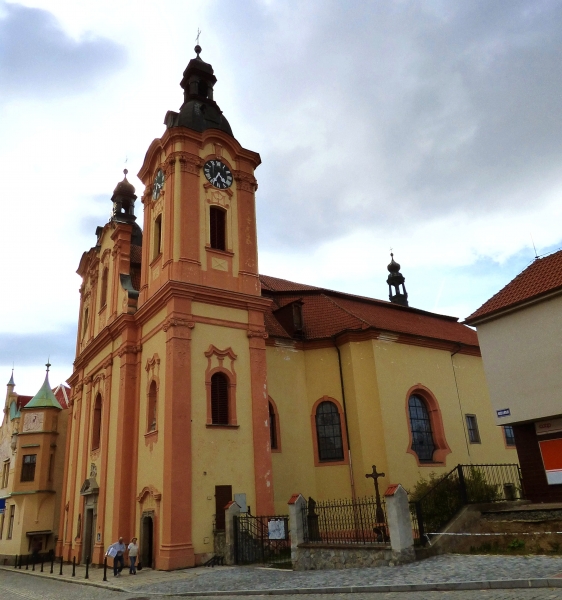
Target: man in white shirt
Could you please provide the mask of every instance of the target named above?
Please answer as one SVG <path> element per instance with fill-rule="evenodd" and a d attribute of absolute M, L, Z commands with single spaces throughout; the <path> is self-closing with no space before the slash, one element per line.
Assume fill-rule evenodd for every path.
<path fill-rule="evenodd" d="M 126 550 L 126 546 L 123 542 L 123 538 L 120 536 L 119 540 L 110 546 L 106 554 L 107 555 L 113 558 L 113 562 L 114 576 L 120 576 L 120 572 L 124 567 L 124 554 Z"/>

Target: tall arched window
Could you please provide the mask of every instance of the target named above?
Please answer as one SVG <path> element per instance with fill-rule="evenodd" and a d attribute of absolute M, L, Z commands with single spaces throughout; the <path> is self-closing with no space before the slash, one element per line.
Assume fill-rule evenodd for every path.
<path fill-rule="evenodd" d="M 101 433 L 102 411 L 102 401 L 101 394 L 98 393 L 96 397 L 93 413 L 92 440 L 92 450 L 98 449 L 100 447 Z"/>
<path fill-rule="evenodd" d="M 150 385 L 148 398 L 147 429 L 148 432 L 156 430 L 157 426 L 157 386 L 155 381 L 153 380 Z"/>
<path fill-rule="evenodd" d="M 108 276 L 108 268 L 104 267 L 101 280 L 101 289 L 100 304 L 100 308 L 106 307 L 107 299 Z"/>
<path fill-rule="evenodd" d="M 431 462 L 436 448 L 433 436 L 430 417 L 425 403 L 422 397 L 414 394 L 410 396 L 408 404 L 410 424 L 412 437 L 412 449 L 417 455 L 421 462 Z"/>
<path fill-rule="evenodd" d="M 211 406 L 212 424 L 229 425 L 229 382 L 227 376 L 221 372 L 217 372 L 211 376 Z"/>
<path fill-rule="evenodd" d="M 210 244 L 211 248 L 226 251 L 226 211 L 218 206 L 211 206 L 209 215 L 210 217 Z"/>
<path fill-rule="evenodd" d="M 340 415 L 337 407 L 333 402 L 325 401 L 318 405 L 315 416 L 318 447 L 318 456 L 320 461 L 340 461 L 344 459 L 344 454 Z"/>
<path fill-rule="evenodd" d="M 270 436 L 270 446 L 272 450 L 278 450 L 277 420 L 277 416 L 275 412 L 274 408 L 271 402 L 268 402 L 269 408 L 269 414 Z"/>
<path fill-rule="evenodd" d="M 156 218 L 154 224 L 153 247 L 153 259 L 159 256 L 161 252 L 162 225 L 162 216 L 160 213 Z"/>

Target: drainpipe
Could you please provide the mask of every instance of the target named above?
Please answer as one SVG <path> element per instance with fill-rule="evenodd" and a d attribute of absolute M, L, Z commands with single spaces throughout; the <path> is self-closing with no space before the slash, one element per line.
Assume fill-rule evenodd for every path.
<path fill-rule="evenodd" d="M 339 373 L 343 407 L 347 445 L 349 468 L 349 474 L 352 498 L 354 500 L 356 499 L 356 495 L 353 472 L 352 460 L 352 456 L 348 423 L 345 393 L 343 373 L 342 367 L 341 354 L 339 347 L 336 340 L 335 334 L 332 338 L 338 357 Z"/>
<path fill-rule="evenodd" d="M 459 405 L 459 409 L 461 416 L 461 424 L 463 429 L 468 456 L 471 463 L 472 463 L 469 446 L 464 415 L 463 415 L 461 402 L 457 379 L 454 364 L 453 358 L 462 348 L 463 344 L 457 341 L 457 349 L 450 354 L 451 362 L 455 383 L 458 401 Z"/>

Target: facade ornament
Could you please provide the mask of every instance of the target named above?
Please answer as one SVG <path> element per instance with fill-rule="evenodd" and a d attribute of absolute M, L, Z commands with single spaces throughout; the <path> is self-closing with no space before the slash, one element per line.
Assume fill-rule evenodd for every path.
<path fill-rule="evenodd" d="M 143 345 L 127 344 L 123 346 L 117 351 L 118 356 L 121 358 L 126 354 L 136 354 L 141 352 L 142 350 L 142 346 Z"/>
<path fill-rule="evenodd" d="M 258 188 L 257 181 L 254 176 L 239 170 L 235 170 L 233 174 L 235 179 L 237 183 L 237 189 L 254 193 Z"/>
<path fill-rule="evenodd" d="M 173 154 L 168 157 L 166 166 L 164 170 L 165 170 L 165 175 L 167 180 L 171 175 L 175 174 L 176 166 L 176 158 Z"/>
<path fill-rule="evenodd" d="M 268 333 L 264 330 L 260 330 L 256 331 L 252 330 L 248 329 L 250 330 L 247 330 L 247 337 L 250 338 L 260 338 L 267 339 L 268 337 Z"/>
<path fill-rule="evenodd" d="M 203 162 L 198 155 L 196 155 L 186 152 L 174 152 L 171 156 L 175 158 L 176 157 L 179 159 L 181 172 L 186 172 L 194 174 L 199 175 L 200 169 L 203 165 Z"/>
<path fill-rule="evenodd" d="M 90 470 L 89 478 L 91 478 L 92 479 L 97 477 L 97 467 L 95 463 L 91 463 Z"/>
<path fill-rule="evenodd" d="M 174 317 L 169 317 L 163 322 L 162 328 L 165 333 L 169 329 L 173 327 L 187 327 L 192 330 L 195 326 L 195 322 L 191 321 L 187 319 L 183 319 Z"/>
<path fill-rule="evenodd" d="M 113 356 L 110 355 L 102 364 L 102 368 L 105 369 L 106 369 L 112 366 L 113 360 Z"/>

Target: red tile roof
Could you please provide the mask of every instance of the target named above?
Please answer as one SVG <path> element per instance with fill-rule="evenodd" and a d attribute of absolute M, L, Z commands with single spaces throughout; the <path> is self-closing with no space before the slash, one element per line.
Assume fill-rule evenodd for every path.
<path fill-rule="evenodd" d="M 260 275 L 262 286 L 262 294 L 273 299 L 273 304 L 265 319 L 266 329 L 271 337 L 292 338 L 279 323 L 273 314 L 274 310 L 296 300 L 302 300 L 305 340 L 325 339 L 346 331 L 357 331 L 371 329 L 440 340 L 474 346 L 478 346 L 476 331 L 458 322 L 456 318 L 432 313 L 409 307 L 405 307 L 385 301 L 377 300 L 305 285 Z"/>
<path fill-rule="evenodd" d="M 17 406 L 18 410 L 20 410 L 24 407 L 30 402 L 33 397 L 34 396 L 30 396 L 18 395 L 17 398 Z"/>
<path fill-rule="evenodd" d="M 69 406 L 69 400 L 71 388 L 64 385 L 65 384 L 61 384 L 53 390 L 53 392 L 57 400 L 63 409 L 67 409 Z"/>
<path fill-rule="evenodd" d="M 466 319 L 466 323 L 475 323 L 485 317 L 489 317 L 506 309 L 515 307 L 530 300 L 539 298 L 552 292 L 562 290 L 562 250 L 541 258 L 535 259 L 528 267 Z"/>

